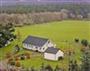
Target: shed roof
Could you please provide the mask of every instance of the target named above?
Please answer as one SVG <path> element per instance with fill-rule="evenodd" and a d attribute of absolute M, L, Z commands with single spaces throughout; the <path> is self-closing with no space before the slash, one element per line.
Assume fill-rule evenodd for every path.
<path fill-rule="evenodd" d="M 23 43 L 30 44 L 36 46 L 41 47 L 50 39 L 40 37 L 32 36 L 28 36 L 23 42 Z"/>
<path fill-rule="evenodd" d="M 51 47 L 47 48 L 48 49 L 44 52 L 46 53 L 50 53 L 55 54 L 60 50 L 58 48 Z"/>

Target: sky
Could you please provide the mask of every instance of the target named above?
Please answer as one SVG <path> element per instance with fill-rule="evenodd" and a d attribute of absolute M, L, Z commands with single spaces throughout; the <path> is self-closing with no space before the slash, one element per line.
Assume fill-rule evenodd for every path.
<path fill-rule="evenodd" d="M 0 0 L 0 5 L 9 4 L 24 3 L 38 3 L 36 2 L 41 3 L 65 3 L 63 2 L 70 3 L 90 3 L 90 0 Z"/>
<path fill-rule="evenodd" d="M 90 1 L 90 0 L 0 0 L 1 1 Z"/>
<path fill-rule="evenodd" d="M 0 0 L 1 1 L 68 1 L 66 2 L 71 1 L 71 2 L 74 1 L 72 2 L 77 1 L 86 1 L 86 2 L 90 1 L 90 0 Z"/>

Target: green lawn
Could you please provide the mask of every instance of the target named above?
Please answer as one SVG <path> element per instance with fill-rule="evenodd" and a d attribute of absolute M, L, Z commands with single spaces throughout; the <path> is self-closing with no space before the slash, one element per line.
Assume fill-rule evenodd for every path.
<path fill-rule="evenodd" d="M 76 52 L 75 56 L 71 57 L 77 59 L 78 61 L 79 62 L 81 54 L 80 49 L 82 46 L 80 44 L 76 44 L 74 41 L 74 38 L 84 39 L 90 40 L 90 21 L 74 21 L 68 20 L 70 21 L 65 21 L 57 22 L 47 23 L 43 24 L 35 25 L 20 27 L 16 27 L 16 35 L 19 30 L 20 34 L 19 32 L 20 36 L 20 40 L 16 40 L 6 47 L 5 48 L 1 48 L 0 51 L 0 60 L 4 59 L 5 54 L 8 52 L 14 51 L 13 50 L 14 45 L 19 44 L 22 46 L 21 43 L 28 35 L 32 35 L 44 37 L 48 38 L 53 41 L 53 44 L 54 42 L 57 46 L 59 48 L 65 52 L 66 51 L 69 49 L 75 50 L 75 54 Z M 51 64 L 54 68 L 56 64 L 60 65 L 62 67 L 67 68 L 68 61 L 68 57 L 66 55 L 64 59 L 65 60 L 55 62 L 51 61 L 44 60 L 43 57 L 39 56 L 41 57 L 36 57 L 32 58 L 29 60 L 21 61 L 22 65 L 24 65 L 26 67 L 34 66 L 38 68 L 39 66 L 40 68 L 40 63 L 41 65 L 43 61 L 46 64 Z M 25 52 L 28 50 L 23 50 L 19 53 Z M 65 42 L 66 41 L 68 42 Z"/>

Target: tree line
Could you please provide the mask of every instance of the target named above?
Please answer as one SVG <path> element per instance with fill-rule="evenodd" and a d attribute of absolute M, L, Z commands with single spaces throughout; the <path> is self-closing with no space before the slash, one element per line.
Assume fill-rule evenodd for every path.
<path fill-rule="evenodd" d="M 23 26 L 24 24 L 29 25 L 30 24 L 34 24 L 45 23 L 55 21 L 59 21 L 63 20 L 72 19 L 83 20 L 84 16 L 83 18 L 83 15 L 79 14 L 76 15 L 71 12 L 68 11 L 70 10 L 64 9 L 63 9 L 59 12 L 46 12 L 32 13 L 28 13 L 24 14 L 26 13 L 20 14 L 21 13 L 16 14 L 12 13 L 11 14 L 5 13 L 1 13 L 0 16 L 0 24 L 3 24 L 4 25 L 8 23 L 11 23 L 16 26 Z M 88 14 L 88 16 L 87 20 L 90 20 L 90 14 Z"/>
<path fill-rule="evenodd" d="M 35 13 L 21 14 L 12 14 L 14 13 L 10 14 L 4 13 L 0 14 L 0 24 L 4 24 L 3 25 L 6 23 L 7 24 L 8 23 L 12 23 L 16 26 L 21 26 L 25 24 L 33 24 L 44 23 L 54 21 L 61 21 L 62 19 L 66 19 L 67 17 L 66 11 L 65 13 L 63 12 L 41 12 L 39 13 Z"/>
<path fill-rule="evenodd" d="M 90 12 L 90 4 L 84 3 L 85 4 L 81 4 L 83 3 L 79 4 L 67 3 L 63 4 L 65 3 L 62 3 L 58 4 L 37 4 L 23 5 L 18 5 L 10 6 L 6 6 L 0 7 L 1 12 L 4 13 L 27 13 L 40 12 L 58 12 L 62 10 L 60 9 L 67 9 L 72 12 L 80 14 L 81 12 L 81 14 L 85 14 Z"/>
<path fill-rule="evenodd" d="M 90 20 L 90 5 L 88 4 L 43 4 L 43 5 L 41 4 L 39 5 L 22 5 L 10 6 L 6 6 L 0 7 L 0 24 L 11 23 L 12 23 L 17 26 L 21 26 L 25 24 L 33 24 L 44 23 L 54 21 L 59 21 L 67 19 L 74 19 L 81 20 L 85 19 L 86 20 Z"/>

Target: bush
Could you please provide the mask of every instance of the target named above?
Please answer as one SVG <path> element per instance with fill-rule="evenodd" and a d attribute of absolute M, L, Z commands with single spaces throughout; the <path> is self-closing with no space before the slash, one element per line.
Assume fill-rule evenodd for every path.
<path fill-rule="evenodd" d="M 20 58 L 19 57 L 15 57 L 15 59 L 17 62 Z"/>
<path fill-rule="evenodd" d="M 23 53 L 20 58 L 22 59 L 20 60 L 25 60 L 25 55 Z"/>
<path fill-rule="evenodd" d="M 85 39 L 84 38 L 81 42 L 82 45 L 87 46 L 88 45 L 88 41 Z"/>
<path fill-rule="evenodd" d="M 11 61 L 10 64 L 11 65 L 15 65 L 15 61 Z"/>
<path fill-rule="evenodd" d="M 48 65 L 45 67 L 46 71 L 53 71 L 53 68 L 49 65 Z"/>
<path fill-rule="evenodd" d="M 18 60 L 15 64 L 15 66 L 20 67 L 21 65 L 19 61 Z"/>
<path fill-rule="evenodd" d="M 79 41 L 79 39 L 78 38 L 73 39 L 76 40 L 74 41 L 78 43 Z"/>
<path fill-rule="evenodd" d="M 25 53 L 26 58 L 29 59 L 30 59 L 30 54 L 29 53 Z"/>
<path fill-rule="evenodd" d="M 11 64 L 11 63 L 13 60 L 13 58 L 12 58 L 8 59 L 8 60 L 7 64 Z"/>
<path fill-rule="evenodd" d="M 11 53 L 9 52 L 7 53 L 6 54 L 6 58 L 10 58 L 11 57 Z"/>

